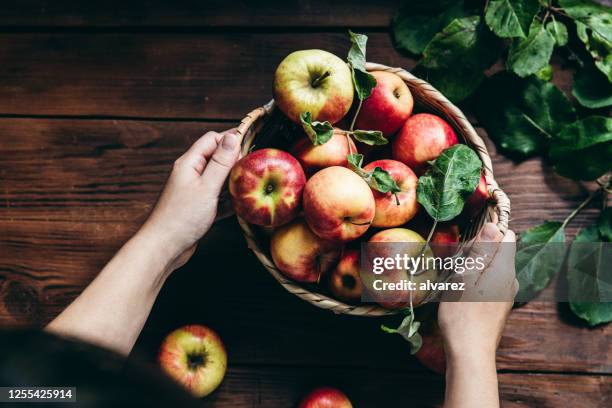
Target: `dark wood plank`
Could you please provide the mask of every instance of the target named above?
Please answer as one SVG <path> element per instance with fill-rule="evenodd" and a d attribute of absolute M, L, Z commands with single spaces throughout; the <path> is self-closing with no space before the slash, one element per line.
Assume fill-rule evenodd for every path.
<path fill-rule="evenodd" d="M 349 44 L 345 33 L 294 33 L 288 34 L 265 33 L 192 34 L 19 34 L 3 35 L 0 42 L 0 114 L 37 115 L 88 115 L 101 116 L 241 119 L 251 110 L 270 100 L 273 74 L 278 63 L 289 53 L 298 49 L 323 48 L 343 57 L 347 54 Z M 395 66 L 413 67 L 414 62 L 402 57 L 392 49 L 390 36 L 384 32 L 370 35 L 368 56 L 371 60 Z"/>
<path fill-rule="evenodd" d="M 398 2 L 391 0 L 361 1 L 357 2 L 348 0 L 333 1 L 315 0 L 302 1 L 296 0 L 251 0 L 231 2 L 216 0 L 201 1 L 183 0 L 170 2 L 162 0 L 133 0 L 129 1 L 113 0 L 102 2 L 82 2 L 75 0 L 5 0 L 0 9 L 0 27 L 119 27 L 123 26 L 140 27 L 279 27 L 387 27 L 391 17 L 398 7 Z"/>

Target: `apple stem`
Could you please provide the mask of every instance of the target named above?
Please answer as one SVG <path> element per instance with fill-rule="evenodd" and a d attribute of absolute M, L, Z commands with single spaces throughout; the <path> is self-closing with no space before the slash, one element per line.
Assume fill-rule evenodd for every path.
<path fill-rule="evenodd" d="M 362 99 L 359 98 L 359 102 L 352 120 L 349 131 L 350 129 L 351 133 L 354 129 L 356 119 L 359 113 L 362 106 Z"/>
<path fill-rule="evenodd" d="M 324 80 L 331 75 L 330 71 L 325 71 L 322 75 L 312 80 L 311 85 L 313 88 L 317 88 L 321 83 Z"/>

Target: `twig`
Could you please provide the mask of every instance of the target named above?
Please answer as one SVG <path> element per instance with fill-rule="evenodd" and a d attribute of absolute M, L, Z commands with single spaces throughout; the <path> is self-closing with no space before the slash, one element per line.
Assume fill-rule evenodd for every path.
<path fill-rule="evenodd" d="M 364 102 L 360 99 L 354 116 L 353 117 L 350 127 L 350 129 L 351 133 L 354 129 L 355 122 L 358 115 L 362 106 L 362 102 Z"/>

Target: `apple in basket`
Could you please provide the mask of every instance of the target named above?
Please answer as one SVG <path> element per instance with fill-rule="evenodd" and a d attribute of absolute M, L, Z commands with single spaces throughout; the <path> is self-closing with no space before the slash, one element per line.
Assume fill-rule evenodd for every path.
<path fill-rule="evenodd" d="M 306 180 L 304 172 L 298 161 L 288 153 L 277 149 L 268 148 L 254 151 L 243 158 L 232 168 L 229 179 L 229 190 L 236 214 L 250 223 L 262 226 L 277 226 L 285 224 L 294 219 L 299 213 L 302 195 Z"/>
<path fill-rule="evenodd" d="M 375 215 L 375 203 L 373 194 L 369 186 L 359 175 L 344 167 L 332 166 L 319 171 L 308 180 L 304 189 L 303 200 L 304 213 L 306 221 L 314 233 L 323 239 L 333 241 L 346 242 L 357 238 L 364 234 L 369 227 Z"/>
<path fill-rule="evenodd" d="M 375 71 L 371 73 L 375 78 L 377 83 L 371 94 L 364 102 L 356 119 L 356 129 L 378 130 L 388 137 L 395 133 L 404 123 L 412 113 L 414 103 L 412 95 L 407 85 L 398 75 L 384 71 Z"/>
<path fill-rule="evenodd" d="M 329 283 L 330 290 L 335 297 L 340 300 L 353 303 L 360 302 L 362 294 L 362 286 L 360 274 L 360 251 L 356 249 L 346 249 L 342 255 L 338 264 L 331 273 Z"/>
<path fill-rule="evenodd" d="M 391 177 L 397 184 L 401 191 L 394 194 L 390 192 L 384 193 L 372 190 L 375 200 L 376 211 L 372 224 L 375 227 L 393 227 L 402 225 L 413 218 L 416 214 L 418 210 L 418 205 L 416 197 L 416 190 L 418 179 L 412 170 L 404 164 L 395 160 L 378 160 L 368 164 L 364 167 L 364 171 L 370 172 L 378 167 L 388 172 Z"/>
<path fill-rule="evenodd" d="M 327 387 L 321 387 L 313 390 L 303 398 L 298 407 L 299 408 L 352 408 L 353 406 L 347 396 L 341 391 L 335 388 Z"/>
<path fill-rule="evenodd" d="M 484 174 L 481 174 L 480 180 L 475 190 L 466 201 L 465 208 L 466 213 L 470 216 L 474 216 L 478 214 L 481 209 L 485 206 L 490 197 L 486 181 Z"/>
<path fill-rule="evenodd" d="M 281 111 L 292 121 L 300 124 L 300 114 L 304 112 L 310 112 L 313 121 L 328 121 L 333 124 L 341 120 L 347 113 L 352 105 L 354 93 L 351 71 L 347 63 L 333 54 L 322 50 L 312 49 L 298 51 L 291 53 L 280 63 L 275 72 L 273 90 L 274 100 Z"/>
<path fill-rule="evenodd" d="M 283 274 L 292 279 L 301 282 L 319 282 L 321 276 L 331 269 L 337 262 L 341 252 L 341 247 L 336 243 L 323 240 L 314 234 L 304 221 L 300 219 L 276 229 L 271 238 L 270 249 L 274 263 Z"/>
<path fill-rule="evenodd" d="M 429 161 L 434 160 L 446 149 L 458 143 L 458 139 L 452 127 L 445 121 L 441 118 L 435 115 L 427 113 L 420 113 L 412 116 L 406 121 L 399 131 L 392 145 L 392 154 L 394 159 L 402 162 L 410 167 L 418 175 L 422 174 L 426 170 Z"/>
<path fill-rule="evenodd" d="M 351 153 L 357 153 L 357 149 L 352 139 L 345 134 L 342 130 L 335 128 L 332 136 L 326 143 L 319 145 L 314 145 L 310 139 L 304 136 L 298 140 L 291 150 L 291 153 L 298 159 L 307 175 L 311 175 L 321 169 L 332 166 L 348 166 L 347 155 Z"/>
<path fill-rule="evenodd" d="M 444 343 L 437 323 L 433 322 L 426 327 L 421 329 L 421 334 L 423 342 L 421 347 L 415 356 L 419 362 L 437 374 L 444 374 L 446 370 L 446 357 L 444 349 Z"/>
<path fill-rule="evenodd" d="M 188 325 L 175 330 L 166 337 L 161 345 L 158 360 L 162 370 L 173 379 L 183 386 L 195 396 L 200 397 L 206 396 L 215 390 L 223 380 L 227 365 L 227 357 L 225 349 L 219 337 L 214 331 L 207 327 L 199 325 Z"/>

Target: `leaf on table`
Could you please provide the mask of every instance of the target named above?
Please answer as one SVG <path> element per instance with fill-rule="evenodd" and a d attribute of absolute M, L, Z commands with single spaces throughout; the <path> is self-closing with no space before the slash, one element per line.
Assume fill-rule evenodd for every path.
<path fill-rule="evenodd" d="M 366 61 L 366 48 L 368 36 L 362 34 L 358 34 L 349 30 L 349 34 L 351 42 L 351 46 L 348 54 L 347 59 L 351 67 L 353 83 L 358 97 L 361 100 L 365 100 L 370 96 L 373 89 L 376 85 L 376 79 L 366 71 L 365 65 Z"/>
<path fill-rule="evenodd" d="M 407 314 L 397 329 L 390 328 L 384 325 L 381 325 L 381 329 L 385 332 L 391 334 L 398 334 L 402 336 L 410 345 L 410 353 L 414 354 L 418 352 L 422 345 L 422 338 L 418 330 L 420 326 L 420 322 L 416 321 L 414 317 L 414 313 Z"/>
<path fill-rule="evenodd" d="M 383 133 L 381 131 L 365 130 L 356 130 L 352 132 L 353 137 L 358 141 L 372 146 L 375 145 L 384 145 L 388 144 L 388 139 L 384 137 Z"/>
<path fill-rule="evenodd" d="M 568 41 L 568 34 L 567 27 L 561 22 L 554 19 L 554 16 L 552 21 L 546 24 L 546 29 L 553 37 L 557 46 L 565 46 Z"/>
<path fill-rule="evenodd" d="M 462 65 L 449 69 L 433 69 L 427 68 L 418 64 L 412 72 L 416 76 L 427 81 L 452 102 L 457 103 L 462 101 L 474 93 L 478 88 L 485 78 L 482 70 L 478 70 Z"/>
<path fill-rule="evenodd" d="M 481 87 L 477 95 L 475 111 L 479 121 L 485 128 L 490 138 L 508 154 L 521 159 L 546 151 L 551 138 L 559 132 L 565 125 L 573 123 L 576 119 L 576 114 L 570 102 L 565 96 L 554 84 L 531 77 L 523 80 L 507 72 L 500 72 L 487 79 Z"/>
<path fill-rule="evenodd" d="M 612 207 L 609 207 L 602 211 L 598 220 L 597 225 L 599 233 L 604 240 L 608 242 L 612 242 Z"/>
<path fill-rule="evenodd" d="M 612 170 L 612 118 L 601 116 L 591 116 L 565 126 L 552 141 L 549 156 L 554 165 L 555 171 L 561 175 L 576 180 L 594 180 L 608 171 Z"/>
<path fill-rule="evenodd" d="M 477 154 L 465 144 L 457 144 L 443 151 L 425 174 L 419 178 L 417 188 L 417 200 L 432 218 L 438 221 L 448 221 L 454 218 L 462 212 L 466 200 L 475 190 L 480 179 L 482 163 Z"/>
<path fill-rule="evenodd" d="M 610 277 L 610 248 L 605 246 L 597 225 L 592 225 L 581 230 L 574 240 L 569 255 L 567 277 L 569 289 L 570 308 L 576 315 L 587 322 L 591 326 L 612 321 L 612 283 Z"/>
<path fill-rule="evenodd" d="M 392 30 L 396 47 L 413 54 L 420 54 L 435 35 L 455 19 L 465 17 L 473 13 L 466 6 L 464 1 L 455 1 L 451 0 L 441 1 L 432 0 L 434 1 L 426 1 L 412 2 L 411 4 L 401 8 L 393 18 L 392 23 Z"/>
<path fill-rule="evenodd" d="M 605 75 L 609 82 L 612 82 L 612 42 L 602 36 L 597 32 L 592 30 L 587 26 L 579 22 L 576 22 L 576 29 L 578 37 L 585 45 L 585 47 L 593 59 L 594 65 Z"/>
<path fill-rule="evenodd" d="M 515 262 L 516 273 L 519 284 L 519 291 L 516 298 L 521 301 L 526 301 L 531 299 L 547 286 L 551 280 L 561 269 L 565 255 L 565 234 L 562 223 L 548 221 L 521 233 L 516 255 Z"/>
<path fill-rule="evenodd" d="M 573 84 L 572 93 L 578 102 L 585 107 L 593 109 L 600 108 L 612 105 L 612 85 L 604 75 L 603 73 L 596 69 L 593 63 L 585 62 L 585 65 L 576 72 Z"/>
<path fill-rule="evenodd" d="M 540 9 L 539 1 L 529 0 L 491 0 L 488 4 L 485 13 L 485 21 L 492 31 L 500 37 L 506 38 L 511 37 L 527 37 L 529 30 L 529 26 Z"/>
<path fill-rule="evenodd" d="M 321 145 L 325 143 L 330 140 L 333 135 L 333 126 L 327 121 L 322 122 L 316 121 L 312 122 L 311 113 L 309 112 L 304 112 L 300 114 L 301 125 L 303 129 L 314 145 Z"/>
<path fill-rule="evenodd" d="M 609 42 L 612 42 L 612 8 L 594 1 L 586 0 L 559 0 L 559 4 L 565 13 L 571 18 L 587 26 Z"/>
<path fill-rule="evenodd" d="M 548 30 L 546 30 L 538 19 L 534 19 L 531 24 L 527 38 L 521 39 L 514 39 L 509 50 L 507 60 L 507 68 L 521 77 L 526 77 L 537 72 L 542 68 L 549 64 L 550 59 L 555 43 L 555 39 Z"/>
<path fill-rule="evenodd" d="M 543 81 L 549 81 L 552 79 L 553 75 L 553 70 L 551 65 L 547 65 L 541 69 L 537 72 L 535 74 L 536 77 Z"/>

